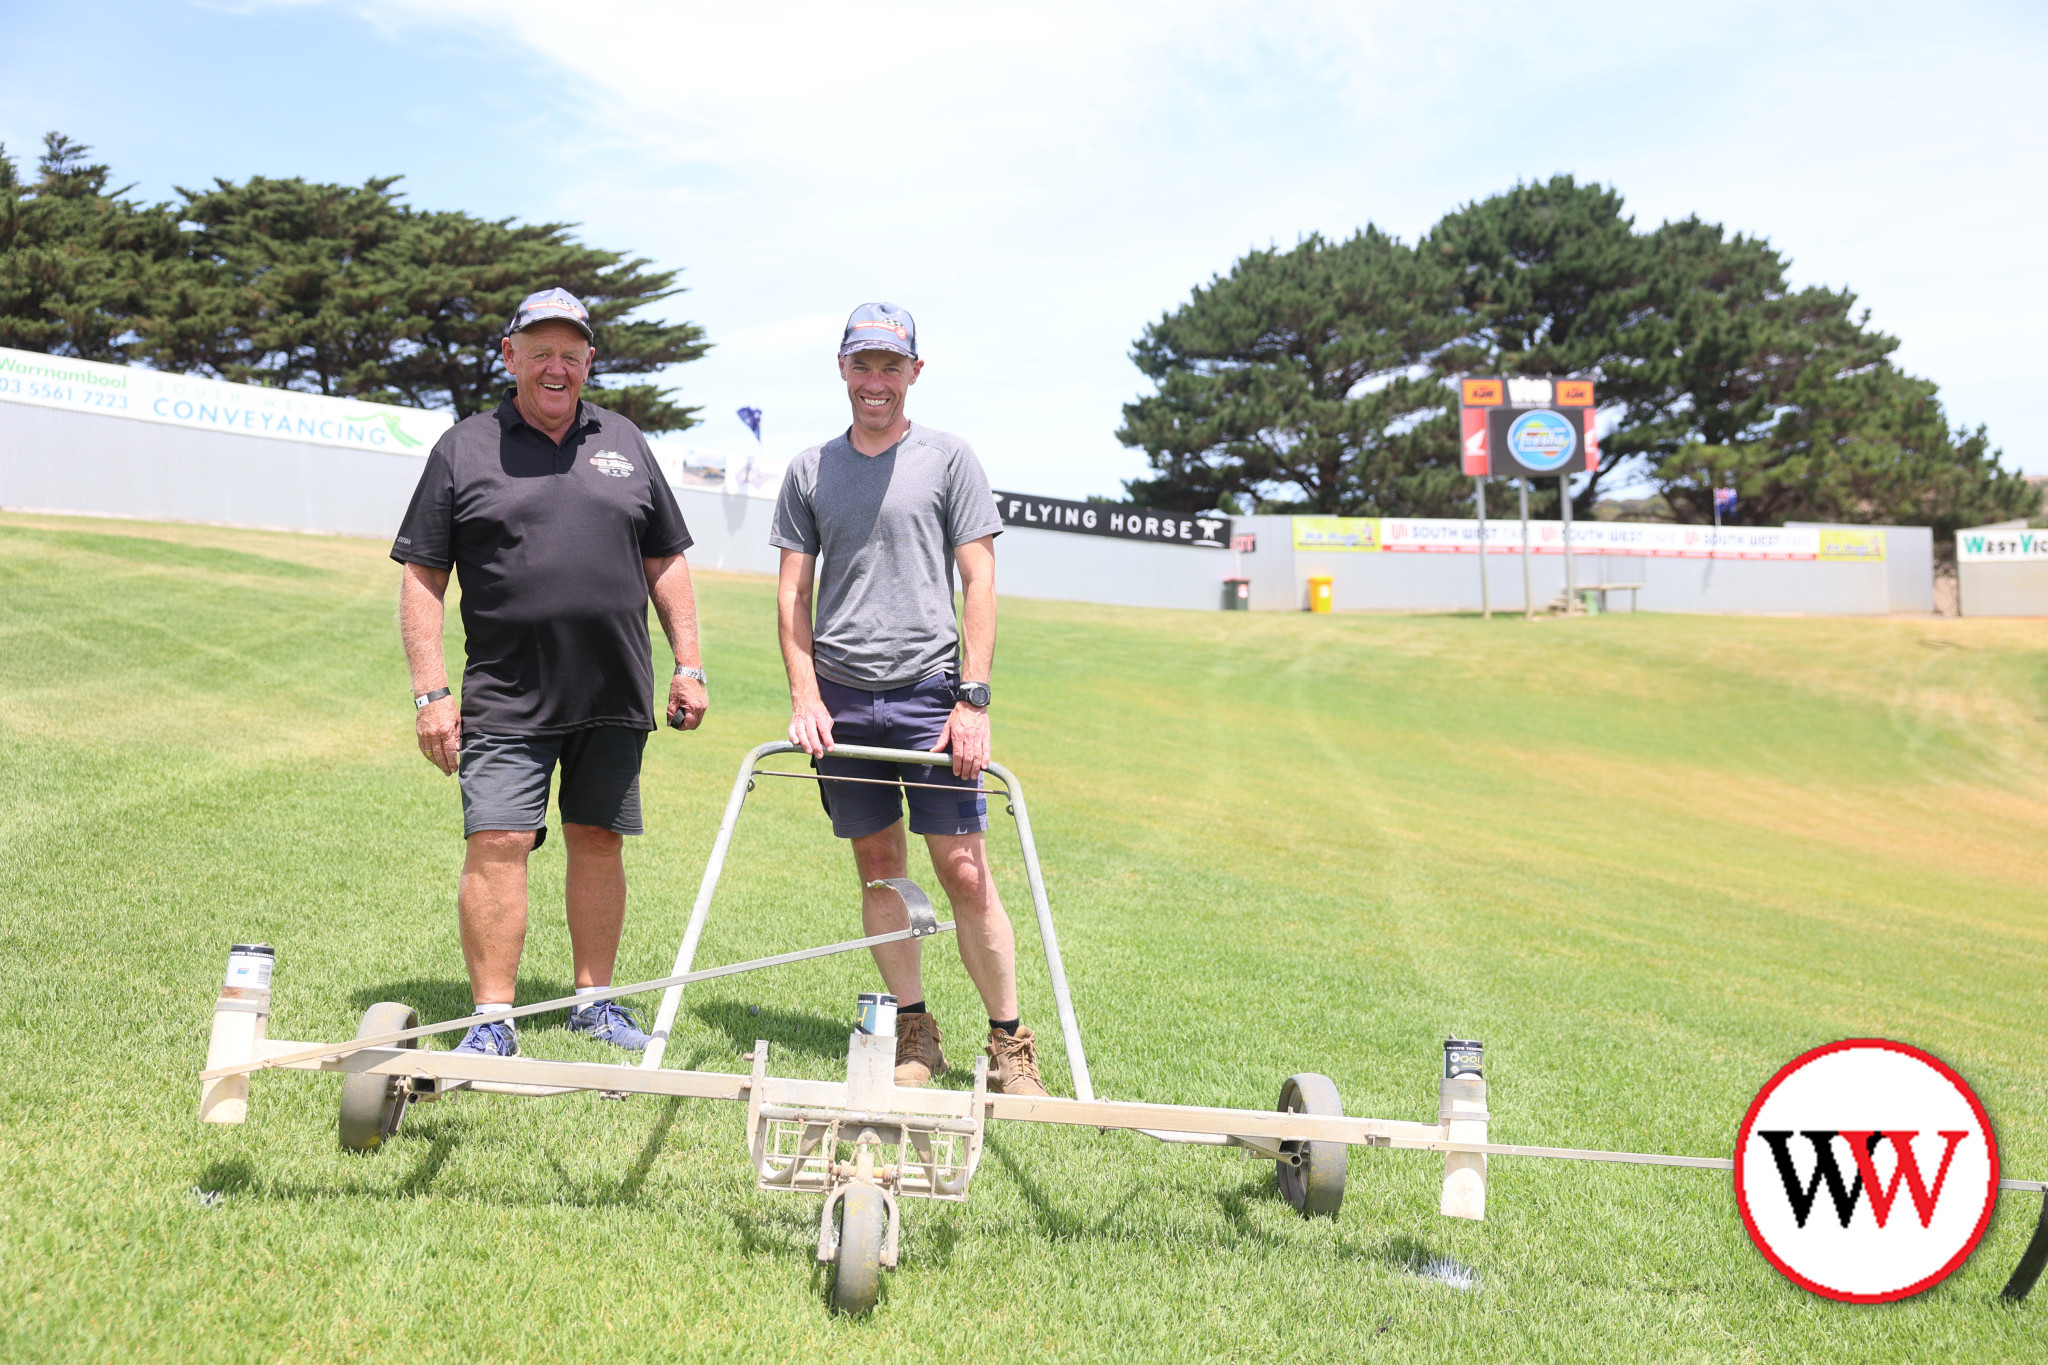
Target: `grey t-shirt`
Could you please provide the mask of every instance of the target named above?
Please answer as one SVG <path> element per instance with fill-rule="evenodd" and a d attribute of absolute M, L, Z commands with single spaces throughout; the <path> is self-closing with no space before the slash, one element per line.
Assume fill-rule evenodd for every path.
<path fill-rule="evenodd" d="M 967 442 L 956 436 L 913 423 L 901 442 L 877 457 L 860 454 L 843 435 L 799 453 L 785 475 L 769 540 L 777 546 L 820 558 L 814 626 L 814 662 L 819 675 L 845 685 L 878 692 L 919 682 L 953 668 L 959 640 L 953 600 L 953 549 L 962 544 L 1003 530 L 985 474 Z"/>

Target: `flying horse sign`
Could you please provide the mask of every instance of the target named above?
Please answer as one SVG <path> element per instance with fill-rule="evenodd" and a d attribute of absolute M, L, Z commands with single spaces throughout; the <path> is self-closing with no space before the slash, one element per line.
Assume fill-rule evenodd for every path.
<path fill-rule="evenodd" d="M 1006 527 L 1049 530 L 1220 550 L 1230 547 L 1231 519 L 1219 514 L 1178 512 L 1119 504 L 1082 502 L 996 490 L 993 494 L 998 514 Z"/>

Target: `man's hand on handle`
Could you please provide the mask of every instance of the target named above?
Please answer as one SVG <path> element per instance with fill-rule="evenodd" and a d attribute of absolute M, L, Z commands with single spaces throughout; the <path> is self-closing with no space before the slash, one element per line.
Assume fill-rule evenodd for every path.
<path fill-rule="evenodd" d="M 951 748 L 953 773 L 959 778 L 970 779 L 978 777 L 989 763 L 991 738 L 989 715 L 986 709 L 976 707 L 965 701 L 958 701 L 954 706 L 933 750 L 938 753 Z"/>
<path fill-rule="evenodd" d="M 665 720 L 672 725 L 678 712 L 682 712 L 682 723 L 679 728 L 686 731 L 699 728 L 708 709 L 708 691 L 704 683 L 681 674 L 672 676 L 669 698 L 665 710 Z"/>
<path fill-rule="evenodd" d="M 830 713 L 820 698 L 814 695 L 807 699 L 793 700 L 793 712 L 788 731 L 789 741 L 814 758 L 822 757 L 833 744 L 832 721 Z"/>
<path fill-rule="evenodd" d="M 419 747 L 424 756 L 446 775 L 453 775 L 458 769 L 461 737 L 461 718 L 459 705 L 455 697 L 443 697 L 417 710 L 416 729 Z"/>

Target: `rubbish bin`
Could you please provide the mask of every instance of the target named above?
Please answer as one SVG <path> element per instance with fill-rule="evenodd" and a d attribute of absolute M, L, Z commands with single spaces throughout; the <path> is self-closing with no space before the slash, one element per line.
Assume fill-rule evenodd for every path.
<path fill-rule="evenodd" d="M 1312 576 L 1308 578 L 1309 600 L 1309 611 L 1317 613 L 1330 613 L 1332 609 L 1332 594 L 1333 578 L 1329 576 Z"/>
<path fill-rule="evenodd" d="M 1246 578 L 1226 578 L 1223 583 L 1222 609 L 1228 611 L 1249 611 L 1249 588 L 1250 580 Z"/>

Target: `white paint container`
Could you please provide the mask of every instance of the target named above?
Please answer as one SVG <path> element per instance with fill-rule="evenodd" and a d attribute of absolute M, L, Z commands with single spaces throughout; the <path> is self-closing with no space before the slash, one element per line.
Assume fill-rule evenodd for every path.
<path fill-rule="evenodd" d="M 231 948 L 223 987 L 268 990 L 271 984 L 275 961 L 274 948 L 264 944 L 236 944 Z"/>
<path fill-rule="evenodd" d="M 1444 1074 L 1440 1082 L 1439 1120 L 1448 1141 L 1481 1145 L 1486 1144 L 1489 1119 L 1483 1070 L 1483 1046 L 1475 1040 L 1447 1039 L 1444 1045 Z M 1483 1153 L 1446 1153 L 1440 1208 L 1441 1215 L 1482 1221 L 1485 1215 L 1487 1159 Z"/>
<path fill-rule="evenodd" d="M 206 1069 L 253 1060 L 258 1042 L 266 1036 L 275 958 L 274 948 L 263 944 L 234 944 L 231 950 L 223 983 L 216 1001 L 206 1061 Z M 201 1082 L 199 1118 L 204 1122 L 238 1124 L 246 1120 L 249 1077 L 245 1073 Z"/>
<path fill-rule="evenodd" d="M 898 1000 L 894 995 L 886 993 L 861 993 L 857 998 L 857 1011 L 856 1028 L 859 1033 L 881 1037 L 895 1037 Z"/>

